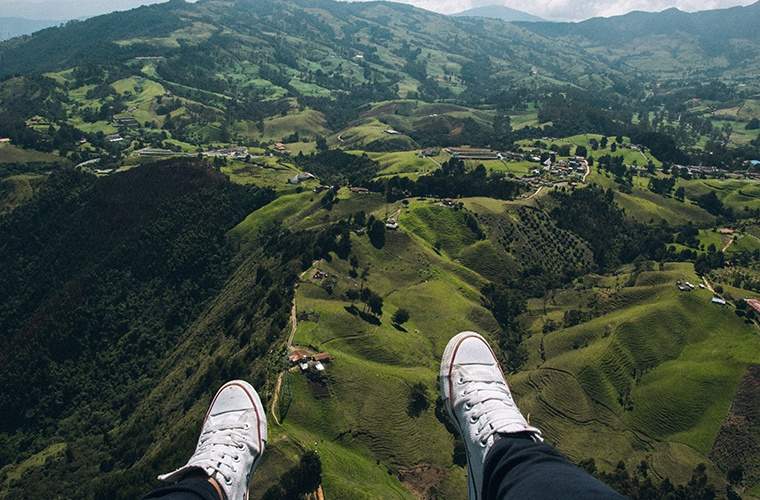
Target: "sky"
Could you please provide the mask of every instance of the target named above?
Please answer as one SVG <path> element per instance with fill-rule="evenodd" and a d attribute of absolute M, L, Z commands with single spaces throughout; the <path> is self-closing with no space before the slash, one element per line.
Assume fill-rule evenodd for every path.
<path fill-rule="evenodd" d="M 673 7 L 688 11 L 706 10 L 753 3 L 754 0 L 399 0 L 430 10 L 446 14 L 455 13 L 469 8 L 487 5 L 500 4 L 524 11 L 551 20 L 580 20 L 598 16 L 609 16 L 623 14 L 632 10 L 658 11 Z M 86 17 L 111 11 L 128 9 L 141 4 L 154 3 L 162 0 L 0 0 L 0 17 L 23 17 L 35 19 L 66 19 Z"/>

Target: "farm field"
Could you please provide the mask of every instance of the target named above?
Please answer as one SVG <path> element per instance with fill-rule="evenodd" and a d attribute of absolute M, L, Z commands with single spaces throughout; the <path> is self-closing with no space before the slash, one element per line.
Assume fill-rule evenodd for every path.
<path fill-rule="evenodd" d="M 296 295 L 298 322 L 294 344 L 333 355 L 322 382 L 293 371 L 286 374 L 279 411 L 283 424 L 273 432 L 314 445 L 322 457 L 324 489 L 338 496 L 361 495 L 354 482 L 345 481 L 346 466 L 371 498 L 384 490 L 405 499 L 425 478 L 419 464 L 425 464 L 425 473 L 440 477 L 446 495 L 460 496 L 464 470 L 451 463 L 454 441 L 434 415 L 435 379 L 439 358 L 447 340 L 459 330 L 474 329 L 489 335 L 497 327 L 479 300 L 479 290 L 491 270 L 483 263 L 494 258 L 493 250 L 481 250 L 490 240 L 479 240 L 466 223 L 464 213 L 430 201 L 412 201 L 407 205 L 365 204 L 368 214 L 396 213 L 402 229 L 387 232 L 385 247 L 376 250 L 363 235 L 350 238 L 359 266 L 370 268 L 366 281 L 352 276 L 349 262 L 336 258 L 317 262 L 304 274 Z M 524 369 L 510 379 L 519 404 L 550 441 L 575 460 L 594 458 L 599 466 L 610 470 L 623 455 L 630 468 L 643 458 L 650 462 L 654 476 L 686 480 L 697 463 L 706 462 L 740 380 L 760 346 L 755 327 L 744 324 L 731 310 L 710 304 L 711 294 L 704 290 L 682 295 L 674 286 L 677 279 L 698 280 L 690 264 L 646 264 L 639 269 L 628 265 L 612 275 L 583 278 L 573 287 L 552 292 L 546 299 L 533 300 L 522 320 L 530 333 L 526 343 L 530 357 Z M 302 220 L 301 226 L 325 219 L 310 207 L 308 193 L 287 196 L 273 211 L 257 219 Z M 354 311 L 343 292 L 368 286 L 384 299 L 383 312 L 376 320 Z M 592 317 L 578 325 L 544 333 L 543 326 L 549 319 L 561 325 L 565 313 L 573 308 L 593 312 Z M 423 384 L 431 403 L 418 417 L 409 414 L 407 406 L 413 385 Z M 510 205 L 467 199 L 465 205 L 478 213 L 501 216 Z M 410 311 L 410 320 L 400 328 L 389 319 L 400 306 Z M 357 208 L 367 202 L 344 195 Z M 601 448 L 593 445 L 601 440 L 614 445 Z M 720 477 L 718 470 L 710 464 L 709 474 Z M 706 390 L 717 397 L 702 398 Z"/>
<path fill-rule="evenodd" d="M 620 449 L 632 454 L 645 454 L 657 475 L 676 476 L 686 473 L 688 466 L 706 460 L 740 379 L 749 365 L 757 361 L 758 337 L 755 327 L 746 326 L 731 310 L 710 303 L 711 294 L 703 289 L 687 295 L 678 291 L 674 284 L 679 278 L 699 282 L 689 264 L 666 264 L 662 270 L 643 271 L 634 276 L 634 286 L 623 287 L 619 283 L 631 280 L 630 274 L 620 274 L 615 284 L 563 291 L 543 301 L 535 301 L 526 317 L 533 333 L 529 341 L 530 369 L 514 377 L 516 389 L 528 395 L 523 403 L 537 424 L 547 429 L 550 440 L 577 460 L 601 451 L 595 444 L 602 441 L 614 444 L 615 454 L 595 458 L 611 465 L 620 457 Z M 592 319 L 579 325 L 545 333 L 540 328 L 550 319 L 561 324 L 564 313 L 571 309 L 585 310 L 598 300 L 604 300 Z M 575 432 L 569 432 L 570 426 L 579 426 Z"/>
<path fill-rule="evenodd" d="M 715 217 L 692 202 L 691 198 L 698 196 L 697 191 L 687 192 L 687 198 L 683 203 L 671 197 L 664 197 L 650 191 L 647 187 L 648 178 L 634 177 L 634 186 L 630 193 L 615 189 L 614 194 L 616 201 L 626 212 L 627 216 L 638 221 L 646 223 L 653 221 L 663 221 L 673 224 L 683 224 L 691 222 L 699 226 L 709 226 L 714 223 Z M 588 181 L 607 188 L 616 188 L 614 180 L 600 173 L 598 168 L 594 167 Z"/>
<path fill-rule="evenodd" d="M 684 187 L 687 197 L 692 198 L 706 194 L 711 191 L 715 192 L 719 199 L 726 205 L 741 213 L 747 207 L 753 210 L 760 208 L 760 184 L 754 181 L 749 181 L 737 179 L 708 179 L 706 180 L 679 180 L 677 185 Z"/>

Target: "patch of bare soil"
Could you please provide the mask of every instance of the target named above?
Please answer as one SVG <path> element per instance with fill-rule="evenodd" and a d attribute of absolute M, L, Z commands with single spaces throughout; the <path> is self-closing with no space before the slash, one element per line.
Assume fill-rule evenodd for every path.
<path fill-rule="evenodd" d="M 427 500 L 432 498 L 432 490 L 446 477 L 446 469 L 427 464 L 419 464 L 412 467 L 399 469 L 398 476 L 400 481 L 404 483 L 417 498 L 423 500 Z"/>

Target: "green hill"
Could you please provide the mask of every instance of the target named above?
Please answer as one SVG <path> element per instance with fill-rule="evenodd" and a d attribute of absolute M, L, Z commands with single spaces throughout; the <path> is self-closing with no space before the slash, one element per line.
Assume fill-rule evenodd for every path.
<path fill-rule="evenodd" d="M 526 398 L 526 406 L 536 424 L 549 430 L 550 439 L 578 460 L 591 455 L 612 465 L 624 455 L 646 456 L 658 477 L 683 475 L 699 462 L 705 462 L 741 379 L 749 365 L 755 361 L 759 340 L 754 326 L 748 327 L 728 309 L 709 303 L 712 295 L 706 291 L 680 293 L 673 284 L 679 279 L 697 280 L 690 265 L 667 264 L 663 269 L 618 275 L 617 280 L 605 286 L 577 287 L 534 302 L 526 318 L 532 325 L 530 369 L 518 375 L 516 385 Z M 546 332 L 542 327 L 549 320 L 562 324 L 570 310 L 587 311 L 591 318 L 580 324 Z M 614 443 L 615 454 L 600 457 L 597 442 Z"/>

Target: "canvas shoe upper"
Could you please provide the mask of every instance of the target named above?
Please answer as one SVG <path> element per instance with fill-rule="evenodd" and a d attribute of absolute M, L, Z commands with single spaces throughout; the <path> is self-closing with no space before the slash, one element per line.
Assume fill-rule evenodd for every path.
<path fill-rule="evenodd" d="M 244 500 L 248 498 L 248 489 L 251 476 L 264 450 L 267 439 L 267 425 L 265 413 L 257 392 L 245 381 L 236 380 L 227 383 L 217 392 L 208 410 L 195 451 L 186 465 L 175 471 L 158 477 L 162 480 L 175 482 L 194 472 L 202 472 L 216 480 L 226 496 L 226 500 Z"/>
<path fill-rule="evenodd" d="M 471 500 L 480 499 L 483 480 L 483 470 L 486 457 L 495 440 L 507 434 L 530 432 L 537 440 L 541 439 L 539 430 L 529 425 L 515 403 L 495 355 L 486 340 L 475 332 L 463 332 L 451 339 L 446 348 L 442 359 L 440 375 L 441 393 L 450 416 L 458 428 L 466 446 L 468 466 L 468 478 L 469 496 Z"/>

